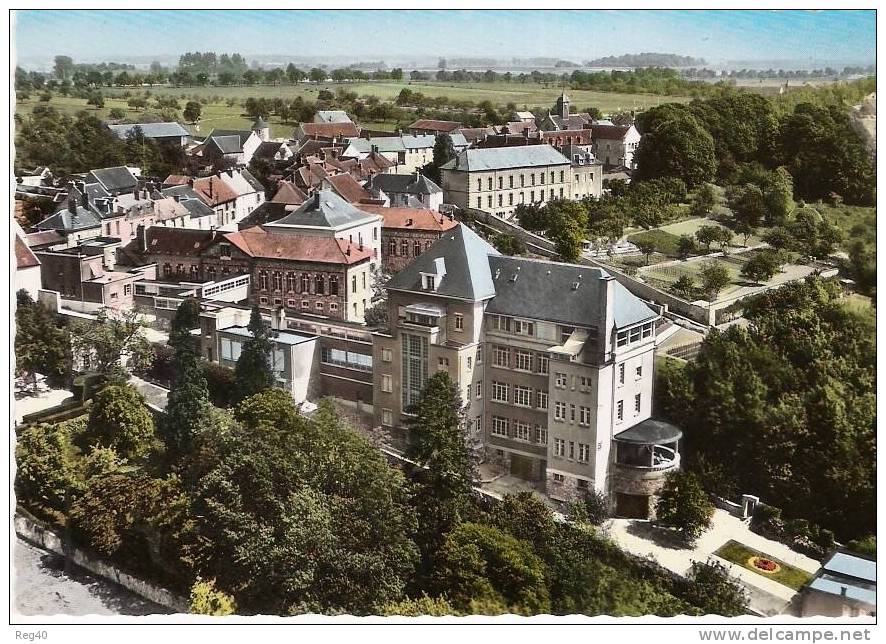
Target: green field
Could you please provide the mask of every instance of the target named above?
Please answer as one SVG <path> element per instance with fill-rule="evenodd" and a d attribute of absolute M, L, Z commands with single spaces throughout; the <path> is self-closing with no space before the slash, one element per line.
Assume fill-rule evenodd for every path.
<path fill-rule="evenodd" d="M 151 89 L 152 96 L 172 95 L 187 99 L 210 99 L 210 103 L 204 104 L 199 131 L 188 125 L 194 134 L 203 135 L 213 128 L 234 129 L 249 129 L 253 120 L 244 115 L 240 102 L 248 98 L 280 98 L 293 99 L 299 96 L 310 101 L 316 100 L 318 92 L 322 89 L 336 90 L 342 88 L 360 95 L 374 95 L 384 100 L 393 100 L 404 86 L 431 97 L 446 96 L 453 100 L 490 101 L 502 107 L 512 102 L 520 108 L 551 107 L 563 88 L 529 83 L 447 83 L 402 81 L 404 82 L 377 82 L 313 84 L 303 83 L 295 85 L 236 87 L 156 87 Z M 581 110 L 595 106 L 605 113 L 627 110 L 641 110 L 667 102 L 684 102 L 691 99 L 685 96 L 663 96 L 601 92 L 582 90 L 568 90 L 574 106 Z M 126 120 L 137 121 L 139 113 L 129 108 L 124 98 L 117 98 L 127 90 L 120 88 L 102 88 L 106 106 L 100 110 L 86 106 L 86 99 L 82 99 L 55 95 L 48 104 L 65 113 L 72 114 L 85 109 L 96 113 L 99 118 L 107 119 L 110 108 L 118 107 L 126 110 Z M 272 138 L 290 137 L 297 123 L 284 123 L 274 116 L 269 119 Z M 37 93 L 33 93 L 29 100 L 17 104 L 17 112 L 25 116 L 40 102 Z M 392 130 L 409 123 L 389 122 L 360 124 L 373 129 Z M 235 106 L 227 106 L 227 99 L 239 101 Z"/>
<path fill-rule="evenodd" d="M 835 206 L 819 203 L 809 204 L 817 210 L 826 218 L 840 228 L 844 235 L 844 247 L 848 247 L 849 243 L 857 238 L 869 244 L 876 244 L 876 207 L 870 206 L 851 206 L 842 204 Z"/>
<path fill-rule="evenodd" d="M 769 578 L 788 587 L 799 591 L 813 576 L 809 573 L 794 567 L 759 551 L 750 548 L 733 540 L 731 540 L 718 549 L 714 554 L 728 561 L 735 563 L 764 577 Z M 762 557 L 776 562 L 781 568 L 778 572 L 768 573 L 760 570 L 747 562 L 753 556 Z"/>

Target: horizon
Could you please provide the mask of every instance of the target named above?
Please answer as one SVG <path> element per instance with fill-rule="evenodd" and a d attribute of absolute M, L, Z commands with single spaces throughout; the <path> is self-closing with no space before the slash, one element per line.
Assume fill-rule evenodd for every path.
<path fill-rule="evenodd" d="M 704 59 L 709 67 L 733 63 L 787 63 L 799 66 L 869 64 L 876 62 L 876 10 L 562 10 L 531 14 L 532 30 L 526 31 L 527 10 L 407 10 L 164 10 L 15 10 L 12 32 L 18 60 L 50 62 L 55 55 L 71 56 L 75 62 L 91 63 L 176 58 L 189 51 L 239 52 L 249 62 L 256 58 L 383 61 L 389 64 L 440 57 L 512 59 L 550 58 L 581 63 L 603 57 L 654 52 Z M 286 52 L 281 39 L 297 40 L 297 51 Z M 367 28 L 370 24 L 375 53 L 367 53 Z M 574 43 L 591 33 L 594 39 L 577 47 Z M 187 32 L 187 45 L 179 44 L 181 32 Z M 232 27 L 239 31 L 235 42 L 229 37 Z M 271 43 L 263 50 L 253 43 Z M 496 27 L 494 35 L 489 34 L 490 23 Z M 47 48 L 46 43 L 59 43 L 58 47 Z"/>

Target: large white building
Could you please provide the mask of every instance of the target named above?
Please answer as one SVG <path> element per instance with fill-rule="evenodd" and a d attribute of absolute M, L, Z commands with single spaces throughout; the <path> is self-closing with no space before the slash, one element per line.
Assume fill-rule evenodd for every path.
<path fill-rule="evenodd" d="M 574 162 L 548 144 L 527 145 L 464 150 L 440 169 L 445 202 L 463 208 L 474 208 L 507 218 L 511 217 L 519 204 L 544 204 L 555 198 L 578 200 L 588 195 L 598 197 L 602 192 L 602 167 L 597 163 Z"/>
<path fill-rule="evenodd" d="M 375 423 L 389 430 L 396 441 L 409 442 L 406 408 L 417 401 L 429 376 L 438 371 L 447 371 L 459 388 L 472 431 L 483 443 L 486 460 L 497 464 L 507 473 L 536 482 L 552 498 L 565 501 L 593 490 L 606 495 L 619 515 L 647 518 L 655 512 L 653 500 L 667 472 L 679 467 L 679 429 L 651 417 L 656 322 L 661 315 L 599 268 L 503 256 L 460 223 L 387 283 L 390 332 L 374 335 Z"/>

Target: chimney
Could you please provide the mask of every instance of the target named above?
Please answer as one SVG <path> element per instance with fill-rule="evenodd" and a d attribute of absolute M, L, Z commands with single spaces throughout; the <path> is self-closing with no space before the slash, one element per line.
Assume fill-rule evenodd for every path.
<path fill-rule="evenodd" d="M 407 227 L 412 226 L 413 222 L 413 220 L 412 218 L 408 218 L 406 221 L 406 225 Z"/>
<path fill-rule="evenodd" d="M 138 224 L 136 230 L 136 237 L 138 241 L 138 245 L 142 253 L 147 252 L 146 226 L 142 224 Z"/>
<path fill-rule="evenodd" d="M 845 586 L 841 586 L 841 597 L 846 597 L 847 595 L 848 588 Z"/>
<path fill-rule="evenodd" d="M 84 188 L 81 192 L 81 204 L 84 208 L 88 207 L 88 196 Z"/>
<path fill-rule="evenodd" d="M 193 189 L 194 185 L 194 179 L 191 177 L 189 177 L 188 180 L 187 185 L 188 183 L 189 188 Z"/>
<path fill-rule="evenodd" d="M 133 196 L 137 201 L 139 198 L 139 190 L 137 186 L 133 189 Z"/>
<path fill-rule="evenodd" d="M 601 340 L 604 357 L 604 360 L 608 360 L 612 350 L 612 334 L 615 323 L 614 317 L 615 283 L 615 278 L 607 274 L 598 280 L 598 310 L 600 314 L 599 323 L 598 336 Z"/>
<path fill-rule="evenodd" d="M 72 194 L 68 199 L 68 209 L 72 214 L 76 214 L 77 210 L 77 201 Z"/>
<path fill-rule="evenodd" d="M 208 184 L 208 195 L 211 199 L 213 196 L 213 178 L 210 177 Z"/>

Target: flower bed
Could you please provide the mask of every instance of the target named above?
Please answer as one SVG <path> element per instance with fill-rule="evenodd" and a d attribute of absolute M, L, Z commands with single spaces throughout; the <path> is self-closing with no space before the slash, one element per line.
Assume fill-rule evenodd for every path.
<path fill-rule="evenodd" d="M 796 590 L 800 590 L 812 577 L 810 573 L 773 558 L 765 553 L 755 550 L 731 539 L 712 554 L 727 561 L 734 563 L 763 576 Z M 769 569 L 774 565 L 775 569 Z"/>
<path fill-rule="evenodd" d="M 781 566 L 773 560 L 757 556 L 753 556 L 748 559 L 748 565 L 768 574 L 775 574 L 781 570 Z"/>

